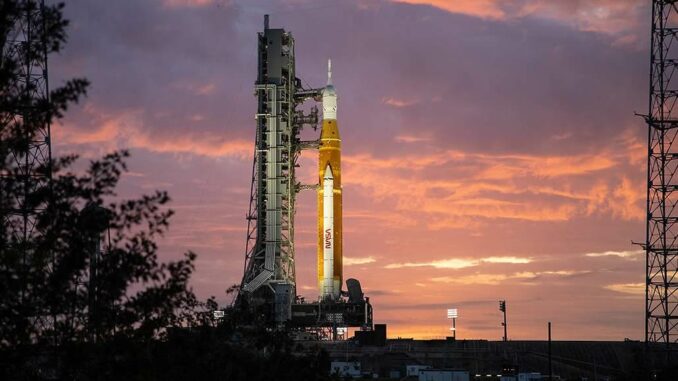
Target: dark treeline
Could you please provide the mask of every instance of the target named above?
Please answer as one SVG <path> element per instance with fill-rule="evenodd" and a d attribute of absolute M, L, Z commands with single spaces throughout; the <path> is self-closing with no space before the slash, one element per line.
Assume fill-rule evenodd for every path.
<path fill-rule="evenodd" d="M 73 79 L 50 91 L 49 97 L 40 96 L 39 83 L 25 80 L 26 62 L 43 62 L 45 56 L 60 51 L 66 42 L 68 22 L 62 16 L 63 4 L 48 5 L 40 12 L 40 0 L 0 0 L 0 7 L 0 176 L 0 380 L 70 379 L 75 380 L 184 380 L 188 379 L 247 380 L 323 379 L 329 367 L 326 355 L 296 356 L 292 343 L 287 337 L 250 325 L 248 329 L 237 328 L 232 319 L 243 317 L 232 311 L 217 325 L 212 313 L 217 307 L 214 299 L 200 301 L 189 286 L 196 255 L 189 251 L 180 261 L 160 262 L 156 240 L 168 229 L 172 211 L 168 208 L 169 194 L 161 191 L 122 201 L 116 194 L 116 187 L 126 168 L 127 151 L 115 152 L 90 162 L 84 171 L 73 171 L 76 155 L 40 161 L 26 172 L 31 144 L 42 139 L 45 126 L 62 116 L 69 106 L 84 97 L 89 83 L 84 79 Z M 23 31 L 30 34 L 30 43 L 20 42 Z M 32 28 L 22 30 L 29 18 Z M 26 209 L 39 213 L 26 215 Z"/>

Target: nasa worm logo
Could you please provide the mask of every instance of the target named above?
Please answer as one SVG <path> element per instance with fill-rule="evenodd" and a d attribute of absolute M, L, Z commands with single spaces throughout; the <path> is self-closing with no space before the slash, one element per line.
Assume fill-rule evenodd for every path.
<path fill-rule="evenodd" d="M 325 234 L 325 248 L 330 249 L 332 248 L 332 230 L 330 229 L 326 229 Z"/>

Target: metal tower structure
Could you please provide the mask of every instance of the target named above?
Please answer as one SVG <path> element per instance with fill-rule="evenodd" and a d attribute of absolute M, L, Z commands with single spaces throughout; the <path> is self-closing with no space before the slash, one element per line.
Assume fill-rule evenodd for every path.
<path fill-rule="evenodd" d="M 668 351 L 675 349 L 678 342 L 678 141 L 678 110 L 675 106 L 678 101 L 678 10 L 676 0 L 652 0 L 651 63 L 649 102 L 649 109 L 646 119 L 648 126 L 648 164 L 646 239 L 645 243 L 646 257 L 646 280 L 645 341 L 649 344 L 659 344 Z"/>
<path fill-rule="evenodd" d="M 8 200 L 3 205 L 11 205 L 7 210 L 3 210 L 4 224 L 11 232 L 14 243 L 24 250 L 33 233 L 38 215 L 45 209 L 46 205 L 32 203 L 30 195 L 50 186 L 52 169 L 51 150 L 51 129 L 48 116 L 49 91 L 44 0 L 39 2 L 31 0 L 20 2 L 19 17 L 15 21 L 7 39 L 3 44 L 2 54 L 5 62 L 15 62 L 18 66 L 19 80 L 8 95 L 19 100 L 11 110 L 3 110 L 3 117 L 7 116 L 9 120 L 3 122 L 3 127 L 15 126 L 20 133 L 3 131 L 0 139 L 7 139 L 7 133 L 13 133 L 22 140 L 19 144 L 10 145 L 10 157 L 14 171 L 0 175 L 7 180 L 11 175 L 13 181 L 21 187 L 20 192 L 12 192 L 15 200 Z"/>
<path fill-rule="evenodd" d="M 40 330 L 48 329 L 55 324 L 56 317 L 33 303 L 29 292 L 32 275 L 27 266 L 34 258 L 35 248 L 31 246 L 39 216 L 48 208 L 44 197 L 34 197 L 33 195 L 51 191 L 51 179 L 52 169 L 49 106 L 47 26 L 48 18 L 44 0 L 25 0 L 17 2 L 10 28 L 0 41 L 3 69 L 18 78 L 3 96 L 3 103 L 0 107 L 0 142 L 11 142 L 3 145 L 7 150 L 7 164 L 0 174 L 0 219 L 9 241 L 1 243 L 19 255 L 21 267 L 17 275 L 21 285 L 19 296 L 20 307 L 31 319 L 33 325 Z"/>
<path fill-rule="evenodd" d="M 316 107 L 306 116 L 296 107 L 310 97 L 317 97 L 319 90 L 303 90 L 295 72 L 294 40 L 291 34 L 283 29 L 269 29 L 268 16 L 265 16 L 264 31 L 258 35 L 258 75 L 255 87 L 257 102 L 255 146 L 247 234 L 245 269 L 238 298 L 246 298 L 250 306 L 259 307 L 271 323 L 282 325 L 291 318 L 291 306 L 296 298 L 294 225 L 296 193 L 302 188 L 296 181 L 295 170 L 300 152 L 303 148 L 313 148 L 313 144 L 300 141 L 299 134 L 304 124 L 316 126 L 318 118 Z"/>

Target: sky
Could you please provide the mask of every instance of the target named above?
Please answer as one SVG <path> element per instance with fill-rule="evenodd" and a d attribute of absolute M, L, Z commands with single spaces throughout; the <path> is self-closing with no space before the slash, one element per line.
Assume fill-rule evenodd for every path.
<path fill-rule="evenodd" d="M 291 31 L 296 41 L 297 75 L 309 87 L 324 86 L 327 58 L 333 60 L 333 80 L 339 94 L 338 120 L 342 137 L 345 278 L 358 278 L 374 306 L 374 322 L 388 324 L 389 337 L 441 338 L 450 334 L 446 308 L 459 308 L 457 338 L 498 340 L 503 335 L 498 300 L 507 300 L 509 339 L 545 339 L 547 322 L 553 322 L 553 339 L 607 340 L 642 339 L 644 326 L 644 254 L 634 242 L 644 241 L 646 126 L 633 112 L 647 112 L 650 12 L 648 0 L 347 0 L 337 1 L 283 0 L 69 0 L 65 9 L 70 35 L 66 48 L 49 62 L 52 88 L 73 77 L 87 77 L 92 83 L 89 94 L 52 129 L 54 155 L 80 154 L 84 162 L 120 148 L 131 149 L 130 170 L 122 179 L 119 196 L 131 198 L 160 189 L 169 191 L 176 214 L 160 244 L 162 260 L 174 260 L 190 249 L 199 254 L 191 287 L 203 298 L 213 295 L 224 305 L 230 301 L 224 290 L 242 279 L 254 133 L 257 32 L 262 31 L 264 14 L 270 14 L 271 27 Z M 316 196 L 312 190 L 299 194 L 296 234 L 297 292 L 309 299 L 316 298 Z M 305 151 L 298 172 L 302 183 L 315 182 L 317 154 Z M 317 139 L 318 131 L 302 131 L 303 139 Z"/>

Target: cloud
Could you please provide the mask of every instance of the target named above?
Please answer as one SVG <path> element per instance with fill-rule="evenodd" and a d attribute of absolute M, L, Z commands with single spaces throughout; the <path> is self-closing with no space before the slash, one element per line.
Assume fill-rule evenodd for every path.
<path fill-rule="evenodd" d="M 496 285 L 517 280 L 534 280 L 542 276 L 546 276 L 567 277 L 577 275 L 586 274 L 590 271 L 559 270 L 555 271 L 545 271 L 533 272 L 529 271 L 512 273 L 513 274 L 491 274 L 479 273 L 470 275 L 456 276 L 458 277 L 448 276 L 431 278 L 431 281 L 439 283 L 451 283 L 467 285 Z"/>
<path fill-rule="evenodd" d="M 394 137 L 395 142 L 408 143 L 413 143 L 426 142 L 431 141 L 431 137 L 418 136 L 408 135 L 398 135 Z"/>
<path fill-rule="evenodd" d="M 480 262 L 478 260 L 466 259 L 446 259 L 442 260 L 438 260 L 429 262 L 419 262 L 397 263 L 390 264 L 385 266 L 386 269 L 397 269 L 401 268 L 422 267 L 432 267 L 442 269 L 460 269 L 477 266 Z"/>
<path fill-rule="evenodd" d="M 632 42 L 636 40 L 640 22 L 640 17 L 645 16 L 643 10 L 645 5 L 642 0 L 606 0 L 590 1 L 568 0 L 520 0 L 508 2 L 501 0 L 391 0 L 395 2 L 422 5 L 429 5 L 449 12 L 492 20 L 512 20 L 529 17 L 546 19 L 570 26 L 579 30 L 620 36 L 622 42 Z"/>
<path fill-rule="evenodd" d="M 210 5 L 217 3 L 217 0 L 162 0 L 163 4 L 167 7 L 172 8 L 179 8 L 186 7 L 190 8 L 195 7 L 202 7 Z M 224 1 L 229 3 L 232 1 Z"/>
<path fill-rule="evenodd" d="M 645 215 L 645 208 L 642 202 L 646 197 L 645 188 L 640 184 L 634 184 L 628 177 L 624 176 L 619 184 L 612 193 L 615 202 L 618 207 L 612 209 L 614 215 L 626 220 L 642 219 Z"/>
<path fill-rule="evenodd" d="M 616 251 L 594 252 L 584 254 L 584 256 L 589 257 L 616 257 L 635 261 L 645 254 L 645 250 L 629 250 L 625 251 Z"/>
<path fill-rule="evenodd" d="M 418 103 L 418 101 L 410 100 L 406 100 L 390 97 L 384 97 L 386 98 L 382 98 L 382 102 L 387 105 L 392 106 L 397 108 L 401 108 L 408 107 L 414 105 Z"/>
<path fill-rule="evenodd" d="M 213 83 L 207 83 L 203 84 L 187 82 L 183 82 L 179 81 L 174 83 L 172 86 L 180 90 L 186 91 L 193 95 L 208 95 L 213 94 L 217 90 L 217 86 Z"/>
<path fill-rule="evenodd" d="M 517 264 L 524 264 L 531 263 L 533 259 L 529 258 L 509 256 L 505 257 L 489 257 L 482 259 L 482 262 L 491 263 Z"/>
<path fill-rule="evenodd" d="M 473 284 L 478 285 L 496 285 L 509 279 L 509 276 L 502 274 L 473 274 L 475 275 L 470 275 L 455 277 L 448 276 L 442 277 L 437 277 L 431 278 L 431 281 L 441 283 L 451 283 L 469 285 Z"/>
<path fill-rule="evenodd" d="M 490 257 L 478 259 L 463 259 L 457 258 L 438 260 L 427 262 L 418 262 L 396 263 L 390 264 L 385 266 L 386 269 L 393 269 L 419 267 L 431 267 L 441 269 L 460 269 L 477 266 L 483 263 L 491 263 L 495 264 L 499 263 L 506 264 L 524 264 L 533 262 L 531 258 L 525 258 L 510 256 L 506 257 Z"/>
<path fill-rule="evenodd" d="M 605 289 L 621 293 L 637 295 L 643 295 L 645 292 L 645 284 L 641 283 L 624 283 L 620 284 L 612 284 L 604 286 Z"/>
<path fill-rule="evenodd" d="M 622 171 L 629 159 L 625 148 L 615 151 L 605 146 L 597 152 L 566 155 L 542 155 L 475 152 L 451 149 L 430 152 L 429 150 L 398 155 L 367 153 L 348 154 L 343 157 L 345 175 L 342 180 L 345 185 L 358 187 L 377 201 L 388 200 L 396 212 L 421 221 L 431 230 L 450 229 L 477 229 L 487 223 L 486 219 L 498 219 L 551 222 L 565 222 L 581 216 L 608 215 L 631 221 L 643 220 L 643 187 L 625 175 L 620 177 L 613 170 Z M 627 133 L 623 133 L 613 142 L 635 149 L 635 141 L 629 139 Z M 403 141 L 418 141 L 404 137 Z"/>
<path fill-rule="evenodd" d="M 342 260 L 343 266 L 360 265 L 367 264 L 376 262 L 375 258 L 371 256 L 365 257 L 348 257 L 344 256 Z"/>
<path fill-rule="evenodd" d="M 244 160 L 252 158 L 253 142 L 239 139 L 229 140 L 225 138 L 215 139 L 211 134 L 197 131 L 189 131 L 176 135 L 150 135 L 145 127 L 141 111 L 135 110 L 127 110 L 114 114 L 102 111 L 91 104 L 85 107 L 85 112 L 90 118 L 91 128 L 87 130 L 71 124 L 64 124 L 54 131 L 60 144 L 87 144 L 102 145 L 110 149 L 116 149 L 121 147 L 143 149 L 153 152 L 164 153 L 187 153 L 201 156 L 216 157 L 232 157 Z"/>
<path fill-rule="evenodd" d="M 396 2 L 420 5 L 430 5 L 453 13 L 457 13 L 490 19 L 503 19 L 507 17 L 506 13 L 497 2 L 496 0 L 458 0 L 454 1 L 442 0 L 392 0 Z"/>
<path fill-rule="evenodd" d="M 613 154 L 607 151 L 594 154 L 582 154 L 563 156 L 530 155 L 520 154 L 495 154 L 466 152 L 458 150 L 447 150 L 439 152 L 392 157 L 376 157 L 371 153 L 354 154 L 345 156 L 344 160 L 350 164 L 370 162 L 370 169 L 413 170 L 422 170 L 434 166 L 456 163 L 470 165 L 479 167 L 477 179 L 500 179 L 508 177 L 533 177 L 552 178 L 583 175 L 602 171 L 614 167 L 617 163 Z M 402 140 L 413 140 L 403 136 Z"/>

